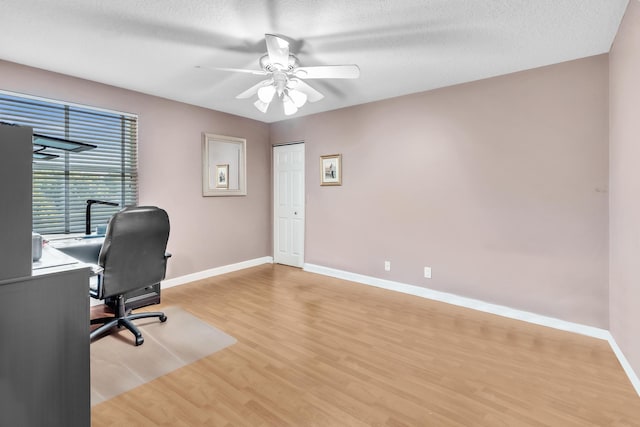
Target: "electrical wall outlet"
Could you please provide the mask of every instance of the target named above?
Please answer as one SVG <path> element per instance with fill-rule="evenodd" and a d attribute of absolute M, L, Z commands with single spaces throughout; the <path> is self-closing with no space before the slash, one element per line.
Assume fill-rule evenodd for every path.
<path fill-rule="evenodd" d="M 424 277 L 430 279 L 432 278 L 432 274 L 431 267 L 424 267 Z"/>
<path fill-rule="evenodd" d="M 384 267 L 385 271 L 389 271 L 391 270 L 391 266 L 390 261 L 385 261 L 384 263 Z"/>

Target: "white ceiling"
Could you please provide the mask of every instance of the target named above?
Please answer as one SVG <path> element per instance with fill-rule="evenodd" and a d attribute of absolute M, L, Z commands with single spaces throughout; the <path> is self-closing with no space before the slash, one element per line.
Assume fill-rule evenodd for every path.
<path fill-rule="evenodd" d="M 235 96 L 264 78 L 254 75 L 201 69 L 197 66 L 259 69 L 258 59 L 265 52 L 264 33 L 273 33 L 294 40 L 291 47 L 303 66 L 347 64 L 359 64 L 362 76 L 357 80 L 310 80 L 306 81 L 326 96 L 323 100 L 303 106 L 294 117 L 432 89 L 608 52 L 629 0 L 158 0 L 0 0 L 0 59 L 28 65 L 268 122 L 285 119 L 281 106 L 274 103 L 265 115 L 252 106 L 254 99 L 237 100 Z"/>

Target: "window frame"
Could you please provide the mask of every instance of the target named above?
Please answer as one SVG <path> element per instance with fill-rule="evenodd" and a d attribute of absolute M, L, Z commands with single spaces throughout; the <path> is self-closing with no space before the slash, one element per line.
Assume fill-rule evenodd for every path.
<path fill-rule="evenodd" d="M 0 89 L 0 121 L 33 127 L 35 133 L 48 136 L 59 137 L 97 145 L 96 149 L 78 153 L 52 149 L 45 150 L 61 156 L 54 160 L 33 160 L 33 197 L 32 216 L 34 231 L 49 235 L 84 233 L 84 220 L 87 198 L 118 202 L 120 206 L 92 205 L 92 225 L 106 223 L 112 214 L 125 206 L 137 204 L 139 195 L 138 164 L 138 115 L 124 112 L 8 91 Z"/>

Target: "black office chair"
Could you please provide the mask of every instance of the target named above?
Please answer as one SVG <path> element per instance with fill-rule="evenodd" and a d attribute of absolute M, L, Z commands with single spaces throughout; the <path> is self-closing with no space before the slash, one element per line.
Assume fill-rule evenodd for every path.
<path fill-rule="evenodd" d="M 104 324 L 90 333 L 91 340 L 116 327 L 125 327 L 134 334 L 136 347 L 145 341 L 141 333 L 131 320 L 158 317 L 161 322 L 168 320 L 163 312 L 147 312 L 132 314 L 130 310 L 126 310 L 124 294 L 159 283 L 165 276 L 167 258 L 166 249 L 170 228 L 168 214 L 162 209 L 150 205 L 123 208 L 110 219 L 98 262 L 102 270 L 98 276 L 97 288 L 89 290 L 91 297 L 99 299 L 115 297 L 115 317 L 107 317 L 91 320 L 91 324 Z"/>

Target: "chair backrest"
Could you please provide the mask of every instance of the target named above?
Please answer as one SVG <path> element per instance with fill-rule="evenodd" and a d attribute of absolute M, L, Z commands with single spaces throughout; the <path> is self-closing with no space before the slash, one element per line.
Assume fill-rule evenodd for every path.
<path fill-rule="evenodd" d="M 103 268 L 101 292 L 100 298 L 104 298 L 143 288 L 160 282 L 165 277 L 166 265 L 165 253 L 170 229 L 169 219 L 165 210 L 153 206 L 136 206 L 123 209 L 110 218 L 103 245 L 99 255 L 99 265 Z"/>

